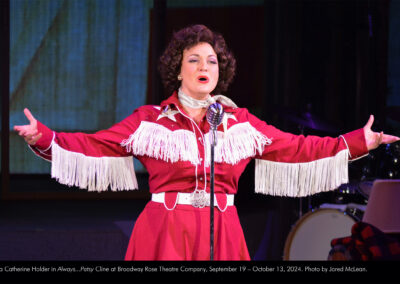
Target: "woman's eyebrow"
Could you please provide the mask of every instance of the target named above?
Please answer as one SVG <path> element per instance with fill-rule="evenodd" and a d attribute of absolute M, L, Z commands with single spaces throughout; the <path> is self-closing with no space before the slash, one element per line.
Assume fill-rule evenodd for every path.
<path fill-rule="evenodd" d="M 187 56 L 193 56 L 200 57 L 200 55 L 198 54 L 191 54 Z M 216 59 L 217 56 L 213 54 L 211 54 L 206 57 L 215 57 Z"/>

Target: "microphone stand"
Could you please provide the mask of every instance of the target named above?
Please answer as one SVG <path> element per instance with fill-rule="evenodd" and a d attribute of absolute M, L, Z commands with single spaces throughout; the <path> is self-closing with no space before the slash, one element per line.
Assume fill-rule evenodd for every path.
<path fill-rule="evenodd" d="M 214 174 L 214 150 L 217 140 L 216 142 L 217 136 L 216 135 L 217 129 L 213 127 L 211 130 L 212 140 L 210 144 L 211 144 L 211 160 L 210 167 L 211 165 L 210 180 L 210 232 L 210 260 L 213 261 L 214 259 Z"/>
<path fill-rule="evenodd" d="M 224 113 L 222 105 L 218 103 L 214 103 L 209 106 L 207 110 L 207 120 L 210 125 L 210 145 L 211 149 L 210 174 L 210 230 L 210 261 L 214 260 L 214 176 L 215 178 L 214 169 L 214 150 L 217 143 L 217 131 L 218 125 L 220 125 L 222 121 Z"/>

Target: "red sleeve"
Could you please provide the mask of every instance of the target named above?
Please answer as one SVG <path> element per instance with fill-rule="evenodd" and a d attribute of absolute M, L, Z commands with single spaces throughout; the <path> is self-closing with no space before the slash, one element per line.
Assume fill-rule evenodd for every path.
<path fill-rule="evenodd" d="M 335 155 L 339 152 L 346 149 L 349 151 L 349 159 L 356 159 L 368 154 L 363 129 L 359 129 L 343 135 L 337 138 L 312 136 L 296 135 L 282 131 L 262 121 L 248 112 L 249 121 L 255 128 L 269 138 L 273 142 L 269 145 L 266 145 L 261 156 L 257 157 L 261 159 L 279 162 L 294 163 L 299 163 L 308 162 L 320 159 L 331 157 Z"/>
<path fill-rule="evenodd" d="M 121 146 L 121 142 L 129 137 L 138 127 L 141 121 L 147 117 L 140 109 L 136 110 L 129 116 L 120 122 L 115 124 L 108 129 L 99 131 L 92 134 L 83 133 L 79 132 L 73 133 L 57 132 L 53 131 L 39 121 L 38 122 L 38 132 L 43 134 L 42 136 L 35 145 L 31 147 L 34 152 L 43 158 L 51 161 L 51 148 L 54 143 L 65 150 L 82 154 L 86 156 L 95 157 L 119 157 L 130 156 L 133 154 L 127 152 L 125 148 Z"/>
<path fill-rule="evenodd" d="M 349 151 L 349 156 L 351 160 L 355 160 L 363 157 L 368 154 L 368 152 L 364 131 L 361 127 L 361 129 L 355 130 L 353 131 L 340 136 L 344 141 Z"/>
<path fill-rule="evenodd" d="M 262 150 L 256 157 L 255 178 L 256 192 L 266 194 L 282 196 L 299 197 L 311 195 L 316 193 L 337 189 L 340 185 L 348 182 L 348 163 L 349 159 L 356 159 L 368 153 L 365 141 L 364 133 L 362 129 L 356 130 L 336 138 L 311 136 L 296 135 L 284 132 L 260 120 L 247 112 L 247 116 L 248 120 L 253 127 L 264 136 L 267 143 Z"/>
<path fill-rule="evenodd" d="M 120 144 L 125 140 L 138 128 L 142 120 L 146 120 L 149 114 L 145 107 L 141 107 L 135 111 L 121 122 L 117 123 L 108 129 L 99 131 L 93 134 L 56 132 L 51 130 L 40 122 L 38 122 L 38 130 L 42 135 L 35 145 L 30 147 L 36 154 L 45 159 L 52 162 L 51 176 L 61 183 L 72 186 L 78 186 L 81 188 L 87 188 L 91 191 L 102 191 L 107 190 L 109 186 L 114 190 L 137 189 L 137 183 L 134 171 L 132 153 L 128 151 Z"/>

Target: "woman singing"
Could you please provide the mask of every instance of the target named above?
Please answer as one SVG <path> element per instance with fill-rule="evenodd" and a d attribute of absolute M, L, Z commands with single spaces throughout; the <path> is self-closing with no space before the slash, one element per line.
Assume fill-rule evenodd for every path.
<path fill-rule="evenodd" d="M 222 123 L 218 128 L 218 143 L 215 149 L 215 260 L 251 260 L 248 251 L 234 202 L 234 196 L 238 189 L 238 181 L 246 166 L 252 159 L 256 159 L 256 192 L 273 195 L 299 197 L 336 189 L 339 185 L 348 182 L 348 161 L 362 157 L 382 143 L 392 143 L 400 138 L 371 131 L 373 115 L 364 127 L 336 138 L 311 136 L 305 137 L 283 132 L 253 116 L 247 109 L 238 107 L 232 100 L 219 94 L 226 91 L 234 76 L 236 63 L 222 36 L 201 25 L 194 25 L 176 32 L 161 58 L 159 67 L 165 88 L 172 95 L 158 105 L 146 105 L 137 109 L 127 118 L 108 129 L 93 134 L 75 133 L 56 133 L 34 118 L 28 109 L 23 110 L 31 124 L 14 127 L 36 154 L 52 163 L 52 176 L 61 183 L 94 191 L 137 189 L 137 184 L 133 164 L 133 157 L 137 158 L 146 168 L 149 174 L 149 187 L 152 197 L 136 221 L 125 256 L 125 260 L 210 260 L 210 220 L 209 216 L 210 160 L 209 124 L 205 118 L 207 107 L 216 101 L 222 104 L 225 112 Z"/>

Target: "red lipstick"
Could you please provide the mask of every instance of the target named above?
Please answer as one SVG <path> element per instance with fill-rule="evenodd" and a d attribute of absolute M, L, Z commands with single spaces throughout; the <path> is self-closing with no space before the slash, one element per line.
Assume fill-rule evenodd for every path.
<path fill-rule="evenodd" d="M 199 83 L 205 84 L 209 82 L 209 78 L 206 76 L 198 76 L 197 79 Z"/>

